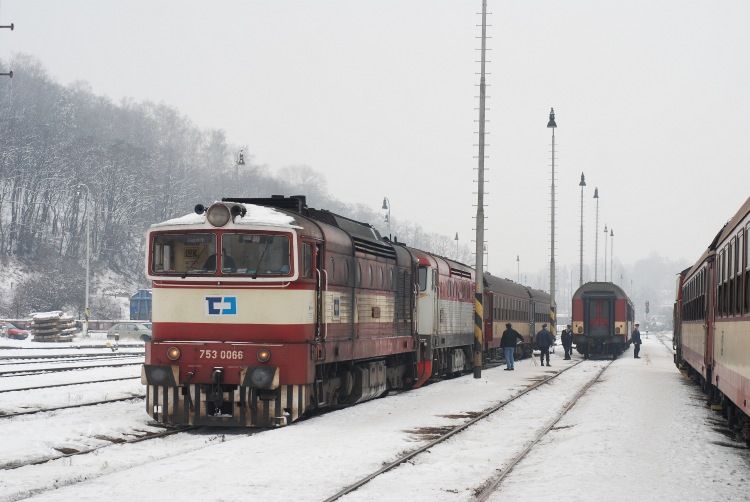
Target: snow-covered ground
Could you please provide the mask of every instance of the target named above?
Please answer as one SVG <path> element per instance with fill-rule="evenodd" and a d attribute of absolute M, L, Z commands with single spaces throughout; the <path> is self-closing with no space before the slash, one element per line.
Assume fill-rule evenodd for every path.
<path fill-rule="evenodd" d="M 468 420 L 468 416 L 510 397 L 542 376 L 572 363 L 554 354 L 551 368 L 541 367 L 533 360 L 518 361 L 515 372 L 504 372 L 501 367 L 483 371 L 482 378 L 462 377 L 319 416 L 287 427 L 254 434 L 240 430 L 185 433 L 132 445 L 110 445 L 97 452 L 3 472 L 0 478 L 0 500 L 15 500 L 35 493 L 37 500 L 133 500 L 322 500 L 405 452 L 427 443 L 436 429 Z M 510 474 L 500 486 L 496 500 L 747 500 L 748 453 L 745 447 L 726 438 L 697 391 L 674 367 L 670 349 L 653 336 L 645 341 L 640 361 L 633 359 L 630 350 L 607 369 L 602 378 Z M 585 361 L 483 421 L 351 494 L 347 500 L 470 500 L 474 489 L 501 470 L 508 461 L 519 453 L 606 361 Z M 0 420 L 0 444 L 15 436 L 26 437 L 30 452 L 39 457 L 67 440 L 77 446 L 86 437 L 111 437 L 152 427 L 140 401 L 50 413 L 46 421 L 30 418 Z M 85 427 L 96 427 L 95 435 Z"/>

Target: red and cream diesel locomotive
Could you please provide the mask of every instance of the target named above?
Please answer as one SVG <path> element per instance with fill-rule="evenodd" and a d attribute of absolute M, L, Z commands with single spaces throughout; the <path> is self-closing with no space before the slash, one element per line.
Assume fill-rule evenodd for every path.
<path fill-rule="evenodd" d="M 630 345 L 630 334 L 633 328 L 634 318 L 634 311 L 632 303 L 624 290 L 614 283 L 606 282 L 590 282 L 582 285 L 574 294 L 572 301 L 572 327 L 577 351 L 587 358 L 592 355 L 603 355 L 610 356 L 614 359 Z"/>
<path fill-rule="evenodd" d="M 708 394 L 710 403 L 721 407 L 731 426 L 743 435 L 746 441 L 750 441 L 750 242 L 750 198 L 748 198 L 736 213 L 719 231 L 695 264 L 679 274 L 674 312 L 674 333 L 675 363 L 700 383 Z"/>
<path fill-rule="evenodd" d="M 225 199 L 207 208 L 197 205 L 195 213 L 153 225 L 147 233 L 146 271 L 153 285 L 152 341 L 147 343 L 141 381 L 147 386 L 147 411 L 155 420 L 169 424 L 273 426 L 291 423 L 310 409 L 349 405 L 380 396 L 388 390 L 420 386 L 432 376 L 462 372 L 472 368 L 474 272 L 469 266 L 382 238 L 372 226 L 333 213 L 308 207 L 303 196 L 275 196 L 263 199 Z"/>

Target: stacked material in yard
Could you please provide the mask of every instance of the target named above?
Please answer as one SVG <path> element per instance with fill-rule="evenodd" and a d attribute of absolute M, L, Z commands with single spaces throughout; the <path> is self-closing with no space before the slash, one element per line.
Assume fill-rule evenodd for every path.
<path fill-rule="evenodd" d="M 70 315 L 64 314 L 60 311 L 32 313 L 32 325 L 33 341 L 42 342 L 66 342 L 71 341 L 77 329 L 75 326 L 75 321 Z"/>

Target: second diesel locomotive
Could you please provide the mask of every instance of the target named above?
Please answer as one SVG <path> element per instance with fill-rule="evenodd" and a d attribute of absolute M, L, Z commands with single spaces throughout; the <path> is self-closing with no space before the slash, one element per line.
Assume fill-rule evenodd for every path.
<path fill-rule="evenodd" d="M 572 301 L 572 327 L 577 351 L 587 358 L 593 355 L 603 355 L 610 356 L 614 359 L 630 345 L 630 334 L 633 328 L 634 316 L 634 311 L 632 303 L 622 288 L 613 283 L 607 282 L 590 282 L 582 285 L 574 294 Z"/>
<path fill-rule="evenodd" d="M 456 374 L 472 369 L 475 271 L 458 262 L 382 238 L 372 226 L 330 212 L 307 207 L 304 196 L 274 197 L 262 199 L 225 199 L 208 207 L 196 206 L 196 213 L 154 225 L 148 230 L 147 274 L 153 284 L 153 340 L 147 344 L 142 380 L 147 387 L 147 411 L 155 420 L 169 424 L 194 424 L 256 426 L 286 425 L 312 409 L 350 405 L 383 395 L 389 390 L 418 387 L 434 376 Z M 508 290 L 490 287 L 488 293 L 505 307 L 500 318 L 515 319 L 522 308 L 545 309 L 543 295 L 522 304 L 510 302 Z M 485 347 L 491 349 L 491 335 Z"/>

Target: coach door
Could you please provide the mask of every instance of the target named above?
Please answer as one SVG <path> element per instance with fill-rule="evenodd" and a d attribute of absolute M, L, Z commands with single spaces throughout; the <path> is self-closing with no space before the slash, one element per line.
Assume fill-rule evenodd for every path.
<path fill-rule="evenodd" d="M 586 310 L 585 314 L 587 331 L 589 336 L 598 337 L 604 337 L 614 335 L 614 297 L 601 295 L 603 296 L 590 296 L 585 304 Z"/>
<path fill-rule="evenodd" d="M 438 313 L 437 308 L 438 301 L 437 300 L 437 270 L 431 267 L 423 266 L 418 266 L 418 276 L 417 309 L 417 332 L 421 335 L 431 335 L 435 333 L 438 325 L 437 322 Z"/>
<path fill-rule="evenodd" d="M 716 289 L 711 286 L 719 282 L 714 279 L 717 272 L 715 259 L 712 259 L 704 270 L 701 288 L 705 295 L 705 309 L 700 316 L 705 320 L 703 325 L 705 345 L 704 356 L 704 375 L 710 382 L 715 378 L 710 373 L 713 367 L 714 355 L 714 348 L 716 308 Z"/>

